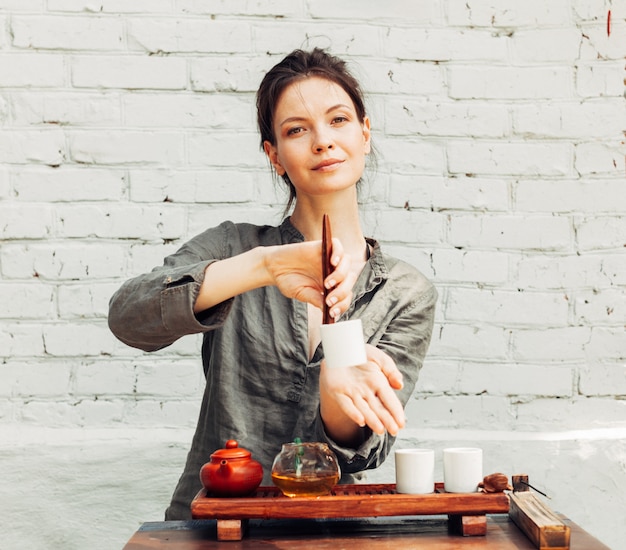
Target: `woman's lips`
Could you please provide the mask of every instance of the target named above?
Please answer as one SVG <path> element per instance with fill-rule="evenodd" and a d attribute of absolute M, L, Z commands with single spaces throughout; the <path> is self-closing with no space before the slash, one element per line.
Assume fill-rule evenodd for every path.
<path fill-rule="evenodd" d="M 336 159 L 326 159 L 313 167 L 313 171 L 328 171 L 332 170 L 340 165 L 343 161 Z"/>

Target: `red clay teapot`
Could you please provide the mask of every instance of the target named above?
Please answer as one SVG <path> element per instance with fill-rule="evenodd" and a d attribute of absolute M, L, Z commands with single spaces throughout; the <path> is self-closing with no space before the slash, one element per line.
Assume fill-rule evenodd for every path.
<path fill-rule="evenodd" d="M 239 447 L 237 440 L 227 440 L 224 449 L 219 449 L 210 455 L 210 461 L 203 465 L 200 471 L 200 480 L 210 495 L 225 497 L 240 497 L 250 495 L 260 484 L 263 477 L 263 470 L 261 464 L 251 458 L 251 452 Z"/>

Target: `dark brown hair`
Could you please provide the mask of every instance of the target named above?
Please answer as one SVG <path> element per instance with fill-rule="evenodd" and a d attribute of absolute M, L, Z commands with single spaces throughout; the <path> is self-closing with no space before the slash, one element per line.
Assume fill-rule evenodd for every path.
<path fill-rule="evenodd" d="M 275 110 L 279 99 L 284 90 L 296 80 L 314 76 L 322 77 L 340 86 L 349 96 L 352 100 L 359 120 L 363 122 L 366 115 L 363 95 L 358 81 L 348 70 L 345 61 L 319 48 L 315 48 L 309 52 L 299 49 L 293 51 L 266 73 L 260 85 L 256 95 L 257 121 L 260 133 L 262 150 L 264 141 L 276 145 L 276 137 L 273 124 Z M 287 173 L 283 177 L 289 188 L 290 196 L 286 210 L 288 210 L 295 200 L 295 189 L 289 179 Z"/>

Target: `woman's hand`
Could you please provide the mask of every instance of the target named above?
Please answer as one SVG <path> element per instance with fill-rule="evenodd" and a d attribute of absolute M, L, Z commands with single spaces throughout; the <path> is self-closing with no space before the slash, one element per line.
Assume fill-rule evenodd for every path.
<path fill-rule="evenodd" d="M 386 431 L 395 436 L 405 424 L 405 417 L 403 407 L 394 390 L 402 389 L 402 375 L 389 355 L 376 347 L 366 344 L 367 363 L 358 366 L 341 368 L 330 368 L 322 361 L 320 376 L 320 410 L 328 434 L 337 442 L 349 445 L 359 441 L 360 429 L 367 425 L 374 433 L 382 434 Z"/>
<path fill-rule="evenodd" d="M 356 276 L 350 269 L 351 259 L 344 251 L 339 239 L 333 239 L 331 263 L 335 270 L 324 281 L 322 280 L 321 241 L 311 241 L 273 247 L 268 248 L 265 258 L 265 267 L 273 284 L 287 297 L 309 303 L 322 309 L 324 287 L 330 291 L 327 297 L 327 305 L 331 308 L 330 313 L 333 318 L 339 317 L 349 307 L 352 297 L 352 288 L 356 280 Z"/>

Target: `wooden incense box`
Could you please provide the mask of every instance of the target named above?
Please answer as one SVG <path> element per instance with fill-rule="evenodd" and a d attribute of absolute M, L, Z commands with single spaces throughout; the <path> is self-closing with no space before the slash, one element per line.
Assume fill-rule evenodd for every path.
<path fill-rule="evenodd" d="M 519 475 L 512 478 L 514 491 L 509 495 L 510 503 L 509 517 L 526 535 L 538 549 L 565 550 L 570 549 L 570 528 L 534 493 L 528 491 L 528 476 Z"/>

